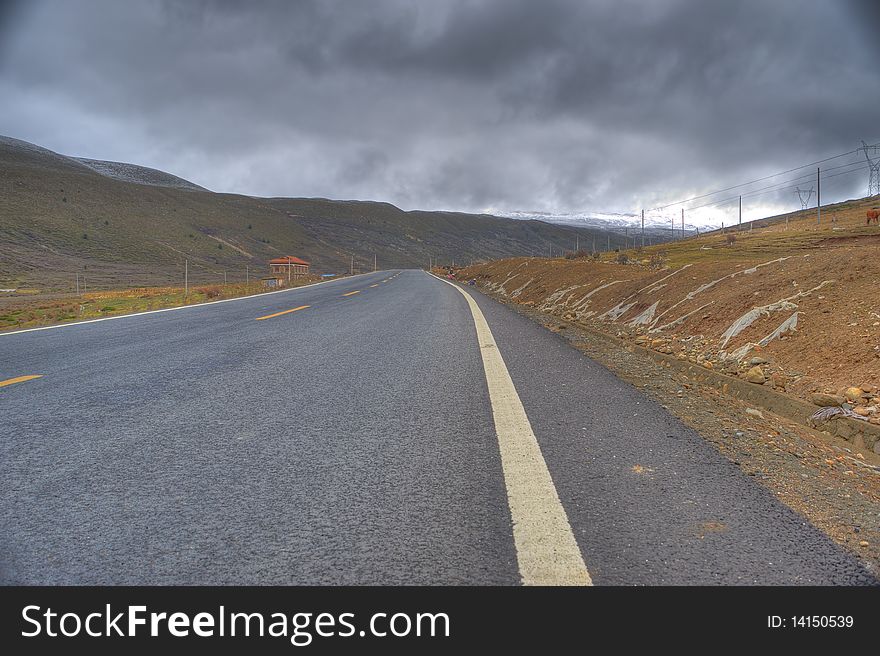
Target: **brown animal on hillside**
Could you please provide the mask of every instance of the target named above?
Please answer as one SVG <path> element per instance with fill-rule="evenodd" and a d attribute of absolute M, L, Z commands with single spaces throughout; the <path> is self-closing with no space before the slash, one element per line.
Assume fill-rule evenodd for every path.
<path fill-rule="evenodd" d="M 872 208 L 867 211 L 867 220 L 866 225 L 869 225 L 873 222 L 879 226 L 880 226 L 880 209 L 876 208 Z"/>

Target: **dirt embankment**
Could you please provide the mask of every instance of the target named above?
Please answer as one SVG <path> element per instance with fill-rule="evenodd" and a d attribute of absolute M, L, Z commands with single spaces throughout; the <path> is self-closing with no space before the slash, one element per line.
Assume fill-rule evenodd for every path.
<path fill-rule="evenodd" d="M 822 238 L 808 248 L 757 248 L 761 235 L 743 236 L 731 246 L 723 234 L 692 240 L 692 262 L 682 252 L 674 253 L 675 264 L 659 249 L 633 253 L 626 264 L 595 258 L 560 259 L 517 258 L 469 267 L 459 272 L 459 278 L 475 278 L 480 286 L 496 296 L 627 339 L 646 347 L 822 405 L 842 405 L 880 425 L 880 302 L 876 287 L 880 278 L 880 245 L 872 235 Z"/>
<path fill-rule="evenodd" d="M 864 227 L 864 213 L 857 206 L 821 227 L 810 217 L 738 233 L 736 239 L 717 233 L 662 246 L 569 259 L 518 258 L 481 264 L 456 271 L 458 280 L 474 279 L 482 290 L 565 336 L 577 348 L 641 390 L 700 433 L 745 472 L 859 558 L 874 572 L 880 571 L 880 455 L 749 402 L 727 391 L 727 386 L 700 382 L 713 371 L 738 377 L 742 389 L 769 388 L 804 401 L 856 410 L 873 423 L 880 423 L 880 304 L 876 290 L 880 274 L 880 229 Z M 693 363 L 688 367 L 668 366 L 677 359 Z"/>

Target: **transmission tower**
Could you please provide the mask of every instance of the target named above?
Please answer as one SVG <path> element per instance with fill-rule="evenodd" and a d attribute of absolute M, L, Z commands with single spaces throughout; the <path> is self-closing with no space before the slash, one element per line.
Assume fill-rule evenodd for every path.
<path fill-rule="evenodd" d="M 880 194 L 880 159 L 877 155 L 880 150 L 880 146 L 876 145 L 869 146 L 862 140 L 863 147 L 862 149 L 868 162 L 870 171 L 869 186 L 869 196 Z M 869 150 L 874 154 L 873 159 L 869 154 Z"/>
<path fill-rule="evenodd" d="M 797 187 L 796 192 L 798 195 L 802 206 L 802 210 L 806 210 L 809 204 L 811 197 L 814 193 L 814 188 L 812 187 L 808 190 L 803 190 Z"/>

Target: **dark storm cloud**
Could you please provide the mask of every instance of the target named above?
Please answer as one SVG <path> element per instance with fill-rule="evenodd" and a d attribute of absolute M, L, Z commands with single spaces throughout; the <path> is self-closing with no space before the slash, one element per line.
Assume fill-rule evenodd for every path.
<path fill-rule="evenodd" d="M 630 210 L 728 185 L 854 148 L 860 139 L 880 139 L 876 108 L 880 99 L 874 3 L 764 2 L 496 0 L 492 1 L 153 2 L 32 2 L 0 6 L 0 95 L 0 131 L 71 154 L 141 163 L 162 168 L 214 189 L 265 195 L 316 195 L 387 200 L 408 207 L 464 209 Z M 856 175 L 836 179 L 841 193 L 857 193 L 865 183 Z"/>

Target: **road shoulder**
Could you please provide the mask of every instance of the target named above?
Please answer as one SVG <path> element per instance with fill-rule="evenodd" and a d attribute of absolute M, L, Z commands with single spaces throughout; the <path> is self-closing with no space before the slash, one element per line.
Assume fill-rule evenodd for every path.
<path fill-rule="evenodd" d="M 769 491 L 784 504 L 802 515 L 876 574 L 880 568 L 880 474 L 864 463 L 844 440 L 823 435 L 790 420 L 756 408 L 688 377 L 685 373 L 671 370 L 634 350 L 625 349 L 575 325 L 531 308 L 478 292 L 486 300 L 495 300 L 567 340 L 569 344 L 656 402 L 696 432 L 748 476 Z"/>

